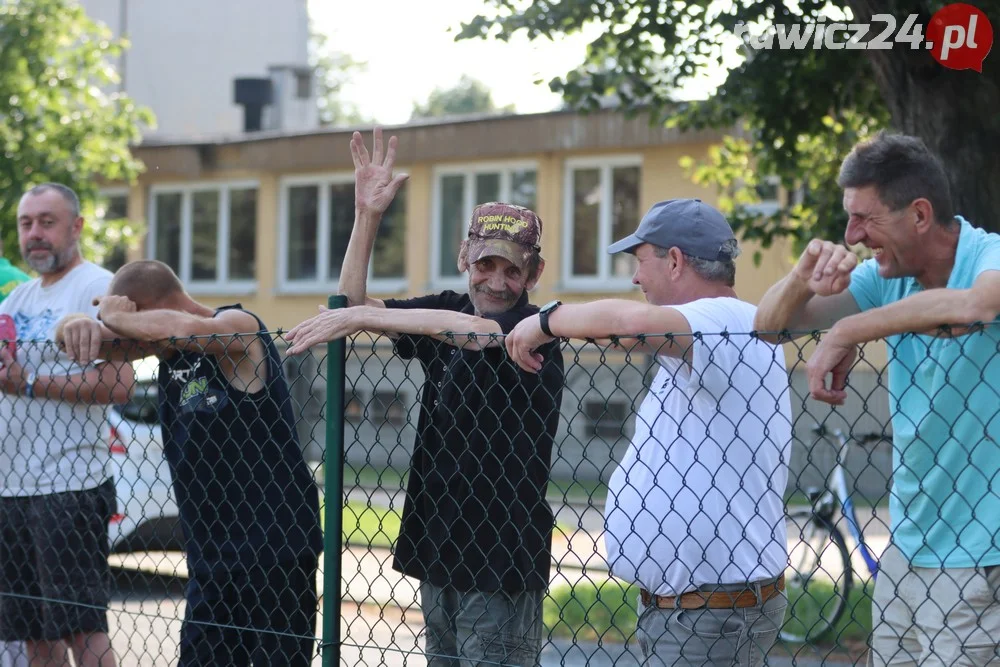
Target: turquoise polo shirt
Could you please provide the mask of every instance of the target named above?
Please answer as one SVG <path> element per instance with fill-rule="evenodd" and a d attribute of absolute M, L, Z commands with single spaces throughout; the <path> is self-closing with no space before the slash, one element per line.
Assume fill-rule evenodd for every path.
<path fill-rule="evenodd" d="M 983 331 L 955 338 L 908 334 L 887 337 L 890 403 L 893 431 L 893 483 L 890 507 L 894 542 L 916 567 L 959 567 L 1000 565 L 1000 318 Z M 953 289 L 969 289 L 982 272 L 1000 269 L 1000 236 L 976 228 L 959 216 L 961 227 L 954 266 L 946 287 Z M 923 290 L 914 278 L 882 279 L 875 259 L 864 261 L 852 274 L 850 290 L 862 311 L 890 304 Z"/>

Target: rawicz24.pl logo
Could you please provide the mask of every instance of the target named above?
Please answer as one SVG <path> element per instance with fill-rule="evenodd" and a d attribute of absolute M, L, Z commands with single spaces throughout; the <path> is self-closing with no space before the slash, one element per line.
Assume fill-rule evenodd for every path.
<path fill-rule="evenodd" d="M 854 23 L 828 22 L 771 25 L 762 32 L 755 35 L 746 23 L 738 23 L 735 29 L 736 36 L 752 50 L 848 49 L 852 50 L 889 49 L 908 44 L 910 49 L 927 49 L 939 64 L 952 69 L 972 69 L 981 73 L 983 63 L 993 44 L 993 29 L 988 17 L 979 8 L 963 3 L 952 3 L 936 12 L 926 26 L 926 37 L 916 14 L 909 14 L 901 24 L 891 14 L 874 14 L 870 23 Z"/>

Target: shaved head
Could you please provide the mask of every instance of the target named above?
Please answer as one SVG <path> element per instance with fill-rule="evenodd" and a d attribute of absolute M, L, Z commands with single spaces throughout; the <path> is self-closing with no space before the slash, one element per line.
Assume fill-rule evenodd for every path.
<path fill-rule="evenodd" d="M 171 268 L 165 263 L 154 260 L 142 260 L 127 263 L 115 273 L 109 288 L 109 295 L 126 296 L 140 309 L 146 309 L 162 307 L 177 296 L 184 293 L 184 289 L 179 279 Z"/>

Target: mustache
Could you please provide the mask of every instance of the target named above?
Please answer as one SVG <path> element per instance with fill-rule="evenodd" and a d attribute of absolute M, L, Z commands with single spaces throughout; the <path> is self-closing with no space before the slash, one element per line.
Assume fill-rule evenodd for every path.
<path fill-rule="evenodd" d="M 53 246 L 49 243 L 42 241 L 38 241 L 36 242 L 30 242 L 26 244 L 26 251 L 29 252 L 34 250 L 41 249 L 47 250 L 51 252 L 53 250 Z"/>
<path fill-rule="evenodd" d="M 498 292 L 493 290 L 488 287 L 480 285 L 474 287 L 475 291 L 497 299 L 508 300 L 512 300 L 516 295 L 510 290 L 505 290 Z"/>

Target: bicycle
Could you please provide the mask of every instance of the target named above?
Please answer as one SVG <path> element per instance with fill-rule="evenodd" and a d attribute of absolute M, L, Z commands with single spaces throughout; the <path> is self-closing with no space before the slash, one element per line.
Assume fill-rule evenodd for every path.
<path fill-rule="evenodd" d="M 821 638 L 835 627 L 845 610 L 854 581 L 852 559 L 845 539 L 834 518 L 838 503 L 844 519 L 873 580 L 877 577 L 878 564 L 865 541 L 848 487 L 844 464 L 851 439 L 838 428 L 829 433 L 825 425 L 818 425 L 810 430 L 823 441 L 832 435 L 839 445 L 836 463 L 823 488 L 811 487 L 805 489 L 811 508 L 795 510 L 786 515 L 789 538 L 797 536 L 798 540 L 789 551 L 789 571 L 786 580 L 789 601 L 786 619 L 780 634 L 782 641 L 794 643 L 810 643 Z M 870 433 L 852 438 L 856 442 L 867 445 L 890 439 L 881 433 Z M 834 594 L 830 595 L 831 584 Z"/>

